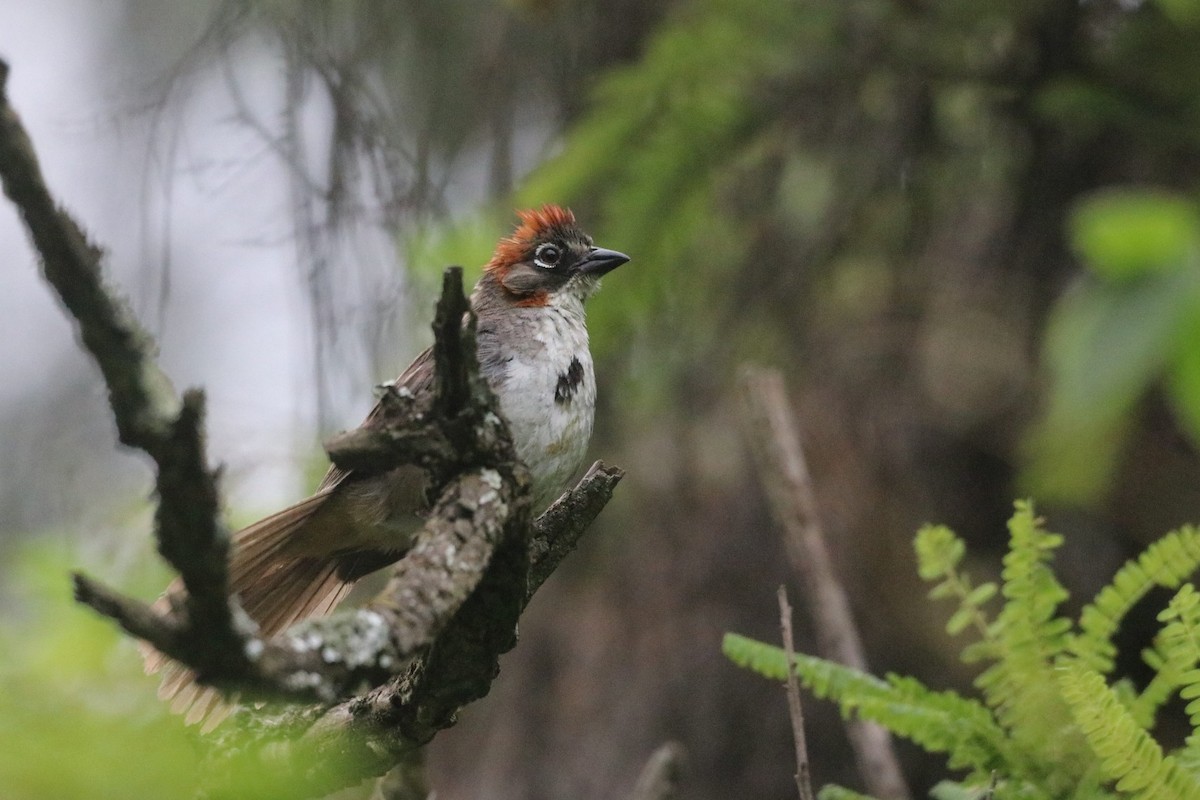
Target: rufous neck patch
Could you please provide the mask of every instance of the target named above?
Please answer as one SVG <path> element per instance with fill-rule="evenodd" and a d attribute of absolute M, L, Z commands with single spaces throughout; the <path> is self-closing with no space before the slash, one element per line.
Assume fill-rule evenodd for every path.
<path fill-rule="evenodd" d="M 549 305 L 549 293 L 544 290 L 539 290 L 517 301 L 515 305 L 519 307 L 544 307 Z"/>

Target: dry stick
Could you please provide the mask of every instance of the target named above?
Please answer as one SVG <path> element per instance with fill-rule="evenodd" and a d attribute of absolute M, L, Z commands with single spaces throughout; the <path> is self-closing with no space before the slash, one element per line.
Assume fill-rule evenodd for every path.
<path fill-rule="evenodd" d="M 753 450 L 774 515 L 785 530 L 785 545 L 790 561 L 802 579 L 801 584 L 813 618 L 820 656 L 867 673 L 868 669 L 861 640 L 844 590 L 835 573 L 818 517 L 815 496 L 781 375 L 775 370 L 746 366 L 742 372 Z M 889 733 L 879 725 L 858 719 L 848 719 L 845 726 L 862 776 L 870 794 L 890 800 L 906 800 L 911 796 L 902 775 Z"/>
<path fill-rule="evenodd" d="M 792 623 L 792 609 L 788 600 L 786 589 L 782 584 L 777 593 L 780 610 L 781 633 L 788 666 L 788 677 L 786 683 L 789 711 L 795 744 L 797 769 L 795 777 L 799 794 L 801 800 L 813 800 L 814 796 L 811 781 L 805 734 L 803 713 L 797 677 L 793 668 L 795 652 Z"/>
<path fill-rule="evenodd" d="M 676 797 L 683 762 L 685 755 L 683 747 L 679 743 L 671 741 L 662 745 L 652 754 L 643 768 L 630 795 L 630 800 L 671 800 Z"/>

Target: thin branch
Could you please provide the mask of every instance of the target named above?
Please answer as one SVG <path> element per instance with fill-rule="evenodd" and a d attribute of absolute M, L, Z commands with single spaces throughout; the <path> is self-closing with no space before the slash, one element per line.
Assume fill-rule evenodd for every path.
<path fill-rule="evenodd" d="M 781 635 L 788 665 L 788 674 L 786 685 L 789 712 L 796 752 L 797 771 L 795 775 L 800 800 L 814 800 L 806 742 L 804 719 L 798 681 L 793 668 L 795 651 L 792 622 L 792 608 L 788 600 L 786 589 L 781 585 L 777 593 L 780 612 Z"/>
<path fill-rule="evenodd" d="M 685 754 L 683 747 L 678 742 L 667 742 L 658 748 L 651 756 L 643 768 L 630 795 L 630 800 L 672 800 L 676 798 Z"/>
<path fill-rule="evenodd" d="M 435 371 L 436 401 L 445 417 L 453 417 L 464 410 L 473 391 L 478 391 L 483 382 L 479 375 L 474 344 L 474 315 L 468 318 L 467 333 L 464 337 L 463 318 L 470 309 L 462 288 L 462 269 L 454 267 L 444 273 L 442 294 L 436 308 L 433 324 L 435 339 L 432 355 L 439 368 Z"/>
<path fill-rule="evenodd" d="M 540 515 L 534 523 L 530 546 L 531 567 L 528 593 L 530 597 L 553 572 L 561 562 L 576 546 L 580 538 L 610 499 L 617 484 L 625 474 L 619 467 L 606 465 L 596 460 L 572 490 L 565 493 Z"/>
<path fill-rule="evenodd" d="M 774 515 L 785 532 L 785 546 L 791 563 L 801 578 L 801 586 L 815 625 L 818 651 L 822 657 L 868 672 L 865 651 L 844 590 L 834 568 L 823 534 L 812 484 L 781 375 L 775 370 L 746 366 L 742 376 L 752 448 Z M 873 723 L 854 718 L 846 720 L 846 728 L 860 771 L 870 794 L 891 800 L 903 800 L 910 796 L 887 730 Z"/>

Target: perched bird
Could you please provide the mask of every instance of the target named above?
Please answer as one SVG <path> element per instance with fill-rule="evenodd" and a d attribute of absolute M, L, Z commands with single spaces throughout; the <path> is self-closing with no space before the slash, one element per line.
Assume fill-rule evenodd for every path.
<path fill-rule="evenodd" d="M 597 290 L 600 277 L 629 260 L 623 253 L 596 247 L 568 209 L 548 204 L 540 209 L 517 212 L 522 224 L 498 244 L 469 300 L 477 318 L 477 350 L 481 373 L 497 397 L 519 456 L 530 469 L 535 512 L 552 502 L 581 465 L 592 431 L 596 390 L 583 303 Z M 426 476 L 418 466 L 405 466 L 381 475 L 362 477 L 331 466 L 313 495 L 234 534 L 228 571 L 232 591 L 266 638 L 301 620 L 328 615 L 359 579 L 400 559 L 410 547 L 426 509 Z M 225 714 L 209 714 L 221 704 L 217 692 L 195 685 L 193 672 L 148 648 L 144 653 L 147 672 L 165 671 L 159 694 L 192 723 L 208 716 L 210 725 Z M 432 350 L 425 350 L 395 381 L 396 387 L 420 396 L 434 390 Z"/>

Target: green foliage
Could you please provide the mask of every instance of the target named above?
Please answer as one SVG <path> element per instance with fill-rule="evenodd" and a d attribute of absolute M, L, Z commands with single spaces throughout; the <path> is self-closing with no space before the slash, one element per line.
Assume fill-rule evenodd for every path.
<path fill-rule="evenodd" d="M 1121 795 L 1142 800 L 1187 800 L 1200 796 L 1200 783 L 1195 775 L 1184 770 L 1176 759 L 1165 755 L 1158 744 L 1133 716 L 1100 674 L 1085 667 L 1074 659 L 1063 659 L 1058 672 L 1063 697 L 1071 709 L 1075 719 L 1100 763 L 1102 773 L 1106 779 L 1116 781 L 1116 789 Z"/>
<path fill-rule="evenodd" d="M 1196 669 L 1200 662 L 1200 597 L 1192 584 L 1184 584 L 1165 610 L 1159 616 L 1159 620 L 1166 623 L 1161 633 L 1157 651 L 1162 660 L 1169 669 L 1182 698 L 1189 701 L 1186 708 L 1193 729 L 1179 758 L 1195 775 L 1200 767 L 1200 669 Z"/>
<path fill-rule="evenodd" d="M 1189 258 L 1200 223 L 1195 205 L 1181 197 L 1167 193 L 1122 191 L 1099 194 L 1077 207 L 1072 224 L 1073 239 L 1077 249 L 1094 271 L 1103 278 L 1114 280 L 1134 279 L 1147 273 L 1178 268 Z"/>
<path fill-rule="evenodd" d="M 1176 588 L 1200 567 L 1200 530 L 1188 526 L 1163 537 L 1121 568 L 1110 583 L 1101 590 L 1093 601 L 1082 609 L 1078 633 L 1073 636 L 1068 649 L 1090 669 L 1107 675 L 1112 669 L 1116 652 L 1112 639 L 1120 623 L 1130 609 L 1154 587 Z"/>
<path fill-rule="evenodd" d="M 1054 550 L 1061 545 L 1063 537 L 1044 531 L 1028 502 L 1019 502 L 1009 524 L 1010 546 L 1004 560 L 1002 593 L 1006 601 L 987 633 L 991 665 L 975 680 L 997 719 L 1024 753 L 1036 754 L 1054 764 L 1081 761 L 1083 744 L 1069 729 L 1070 715 L 1060 696 L 1054 673 L 1054 659 L 1066 649 L 1071 622 L 1054 614 L 1067 594 L 1048 566 Z M 1058 768 L 1034 771 L 1032 777 L 1058 791 L 1067 789 L 1073 779 Z"/>
<path fill-rule="evenodd" d="M 67 572 L 79 565 L 80 556 L 75 547 L 61 548 L 46 543 L 48 536 L 7 555 L 3 576 L 4 600 L 11 599 L 0 635 L 0 763 L 0 796 L 5 800 L 50 800 L 54 798 L 94 798 L 98 800 L 160 800 L 193 797 L 204 768 L 203 758 L 211 739 L 186 726 L 156 698 L 157 679 L 145 676 L 134 643 L 108 622 L 72 602 Z M 265 800 L 299 796 L 298 787 L 281 784 L 262 789 L 260 781 L 249 783 L 258 788 L 242 793 L 246 800 Z M 166 583 L 162 568 L 154 566 L 123 577 L 122 582 L 145 586 L 148 594 Z M 235 744 L 240 732 L 232 731 L 225 738 Z"/>
<path fill-rule="evenodd" d="M 143 677 L 133 644 L 71 603 L 66 573 L 70 564 L 44 546 L 33 545 L 5 564 L 12 596 L 20 598 L 19 610 L 0 631 L 0 721 L 0 793 L 8 800 L 45 800 L 49 798 L 161 798 L 189 796 L 196 781 L 198 758 L 189 733 L 155 701 L 153 680 Z"/>
<path fill-rule="evenodd" d="M 933 752 L 945 753 L 953 767 L 974 767 L 986 771 L 1006 762 L 1004 732 L 995 723 L 987 709 L 979 703 L 950 691 L 934 692 L 911 678 L 889 676 L 884 680 L 820 658 L 797 653 L 793 664 L 796 674 L 817 697 L 838 702 L 844 716 L 854 715 L 877 722 Z M 786 655 L 781 648 L 729 633 L 724 637 L 723 651 L 734 663 L 776 680 L 786 680 Z"/>
<path fill-rule="evenodd" d="M 1071 226 L 1073 244 L 1095 275 L 1063 296 L 1050 316 L 1043 355 L 1053 381 L 1047 409 L 1031 440 L 1032 464 L 1027 477 L 1039 494 L 1068 501 L 1094 501 L 1109 483 L 1132 410 L 1149 389 L 1162 383 L 1179 418 L 1194 439 L 1200 443 L 1200 213 L 1192 200 L 1163 192 L 1123 190 L 1098 194 L 1077 207 Z"/>
<path fill-rule="evenodd" d="M 982 701 L 930 689 L 914 679 L 889 675 L 884 680 L 808 655 L 796 653 L 791 669 L 817 697 L 837 701 L 843 713 L 878 722 L 929 751 L 946 754 L 949 768 L 966 772 L 962 779 L 939 783 L 932 795 L 940 800 L 993 797 L 997 800 L 1101 800 L 1108 798 L 1169 800 L 1200 797 L 1200 595 L 1186 579 L 1200 567 L 1200 531 L 1190 526 L 1168 534 L 1121 568 L 1074 622 L 1058 614 L 1067 593 L 1052 572 L 1052 558 L 1063 537 L 1047 531 L 1029 503 L 1020 501 L 1009 524 L 1010 541 L 999 589 L 989 582 L 976 586 L 961 568 L 967 550 L 962 541 L 944 526 L 925 526 L 914 540 L 919 574 L 933 585 L 931 597 L 955 602 L 946 630 L 953 635 L 974 631 L 963 651 L 964 661 L 988 664 L 975 680 Z M 1109 683 L 1117 652 L 1112 638 L 1128 611 L 1155 586 L 1179 589 L 1159 618 L 1163 626 L 1153 648 L 1142 654 L 1156 675 L 1140 692 L 1124 679 Z M 732 661 L 776 681 L 787 678 L 787 656 L 777 647 L 727 633 L 723 650 Z M 1176 693 L 1187 701 L 1193 732 L 1184 745 L 1167 752 L 1151 735 L 1158 709 Z M 993 615 L 986 608 L 997 593 L 1005 601 Z M 855 797 L 839 787 L 830 787 L 828 798 Z"/>
<path fill-rule="evenodd" d="M 947 623 L 946 628 L 951 635 L 957 635 L 971 625 L 980 636 L 980 645 L 986 641 L 990 624 L 983 607 L 997 592 L 996 584 L 989 582 L 974 587 L 969 575 L 957 569 L 966 552 L 965 544 L 946 527 L 929 525 L 918 532 L 915 542 L 919 574 L 925 581 L 939 581 L 929 593 L 931 599 L 957 599 L 959 606 Z M 979 645 L 971 645 L 963 656 L 972 660 L 977 660 Z"/>
<path fill-rule="evenodd" d="M 764 184 L 757 172 L 775 165 L 782 143 L 774 86 L 840 59 L 836 28 L 841 13 L 835 6 L 754 0 L 705 0 L 677 6 L 675 13 L 648 41 L 639 61 L 605 75 L 593 94 L 591 111 L 574 127 L 560 155 L 534 173 L 519 190 L 518 203 L 563 202 L 592 204 L 587 219 L 597 240 L 632 254 L 633 262 L 610 280 L 603 301 L 588 310 L 595 349 L 602 356 L 615 338 L 654 344 L 630 353 L 631 368 L 640 378 L 623 389 L 628 397 L 656 398 L 666 387 L 662 385 L 717 349 L 716 340 L 736 332 L 742 320 L 720 318 L 744 310 L 728 308 L 729 287 L 742 278 L 755 238 L 730 211 L 726 203 L 745 183 Z M 792 183 L 807 199 L 821 190 L 806 179 Z M 761 344 L 771 337 L 748 336 Z"/>

